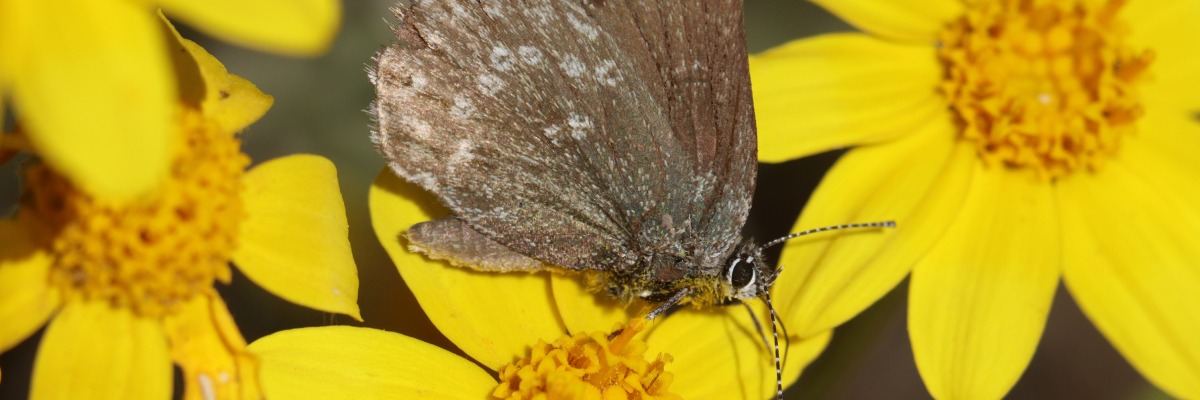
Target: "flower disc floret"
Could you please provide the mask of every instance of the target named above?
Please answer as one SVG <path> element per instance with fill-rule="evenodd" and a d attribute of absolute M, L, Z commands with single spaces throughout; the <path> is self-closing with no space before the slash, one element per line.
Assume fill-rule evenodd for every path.
<path fill-rule="evenodd" d="M 1127 43 L 1127 32 L 1116 17 L 1123 1 L 1035 1 L 1005 0 L 994 2 L 979 2 L 945 28 L 940 35 L 938 55 L 947 72 L 940 91 L 948 99 L 961 127 L 961 139 L 974 143 L 980 157 L 988 164 L 1036 171 L 1041 178 L 1053 179 L 1081 170 L 1096 170 L 1118 150 L 1121 136 L 1134 133 L 1134 122 L 1144 113 L 1135 85 L 1153 59 L 1152 53 L 1131 48 Z"/>
<path fill-rule="evenodd" d="M 170 175 L 156 197 L 129 204 L 113 205 L 90 196 L 45 164 L 34 164 L 27 167 L 25 209 L 45 227 L 41 238 L 56 256 L 49 279 L 68 297 L 108 301 L 112 306 L 130 309 L 139 315 L 152 317 L 164 315 L 198 294 L 211 291 L 214 280 L 228 282 L 231 275 L 229 262 L 235 247 L 239 223 L 243 217 L 240 195 L 242 174 L 250 159 L 240 152 L 240 140 L 194 111 L 181 111 L 183 138 L 171 164 Z"/>
<path fill-rule="evenodd" d="M 665 370 L 666 364 L 672 361 L 670 355 L 660 353 L 654 361 L 646 361 L 647 344 L 634 337 L 645 328 L 645 321 L 639 318 L 625 325 L 617 324 L 611 334 L 598 332 L 565 336 L 550 344 L 540 341 L 532 348 L 530 356 L 500 369 L 500 385 L 493 392 L 493 397 L 505 399 L 592 399 L 596 400 L 635 399 L 680 399 L 668 390 L 674 376 Z"/>

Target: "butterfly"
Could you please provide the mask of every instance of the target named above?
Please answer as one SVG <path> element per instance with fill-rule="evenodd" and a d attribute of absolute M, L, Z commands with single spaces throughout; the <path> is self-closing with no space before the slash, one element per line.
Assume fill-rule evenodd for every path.
<path fill-rule="evenodd" d="M 455 265 L 484 271 L 521 272 L 562 269 L 589 274 L 593 288 L 625 302 L 638 298 L 661 304 L 649 316 L 654 318 L 680 302 L 710 307 L 730 300 L 765 299 L 780 270 L 763 261 L 762 247 L 741 235 L 749 211 L 757 170 L 757 143 L 740 0 L 570 0 L 478 1 L 419 1 L 397 8 L 399 42 L 378 52 L 370 78 L 376 87 L 374 144 L 394 173 L 436 195 L 454 215 L 412 226 L 404 235 L 410 249 Z"/>

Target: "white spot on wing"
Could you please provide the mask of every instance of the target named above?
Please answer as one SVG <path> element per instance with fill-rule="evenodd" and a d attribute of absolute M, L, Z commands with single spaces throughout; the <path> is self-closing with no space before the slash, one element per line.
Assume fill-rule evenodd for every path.
<path fill-rule="evenodd" d="M 590 40 L 596 40 L 599 34 L 598 30 L 594 27 L 581 20 L 574 14 L 567 14 L 567 18 L 571 25 L 578 31 L 586 36 Z"/>
<path fill-rule="evenodd" d="M 489 58 L 494 69 L 499 71 L 506 72 L 511 70 L 515 62 L 510 50 L 508 48 L 501 46 L 494 46 Z"/>
<path fill-rule="evenodd" d="M 522 61 L 527 65 L 533 66 L 542 63 L 543 57 L 541 50 L 531 46 L 518 46 L 518 54 Z"/>
<path fill-rule="evenodd" d="M 570 127 L 570 133 L 573 138 L 577 140 L 584 140 L 587 136 L 587 131 L 595 127 L 589 117 L 576 114 L 571 114 L 566 124 Z"/>
<path fill-rule="evenodd" d="M 569 77 L 579 78 L 584 72 L 586 67 L 584 65 L 577 56 L 570 54 L 566 54 L 562 59 L 559 65 Z"/>
<path fill-rule="evenodd" d="M 400 122 L 409 128 L 409 131 L 414 138 L 422 140 L 429 139 L 433 133 L 431 125 L 427 121 L 421 120 L 411 116 L 404 116 Z"/>
<path fill-rule="evenodd" d="M 621 80 L 620 76 L 612 73 L 616 66 L 615 62 L 611 60 L 605 60 L 600 66 L 596 67 L 593 75 L 597 82 L 609 86 L 614 86 Z"/>
<path fill-rule="evenodd" d="M 451 116 L 455 118 L 464 120 L 472 117 L 476 110 L 474 106 L 469 99 L 462 95 L 456 95 L 454 99 L 454 104 L 451 108 Z"/>
<path fill-rule="evenodd" d="M 479 76 L 477 88 L 486 95 L 493 96 L 505 87 L 505 84 L 503 80 L 497 76 L 492 74 L 483 74 Z"/>
<path fill-rule="evenodd" d="M 456 151 L 450 156 L 448 168 L 451 170 L 456 166 L 472 161 L 476 157 L 472 152 L 474 146 L 467 140 L 458 141 Z"/>
<path fill-rule="evenodd" d="M 561 127 L 556 124 L 552 124 L 544 129 L 543 134 L 547 137 L 552 138 L 556 138 L 561 129 Z"/>

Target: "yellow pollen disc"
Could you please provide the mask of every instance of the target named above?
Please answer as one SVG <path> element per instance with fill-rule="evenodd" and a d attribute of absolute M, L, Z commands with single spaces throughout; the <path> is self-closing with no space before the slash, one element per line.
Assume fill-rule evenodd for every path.
<path fill-rule="evenodd" d="M 60 288 L 67 299 L 108 300 L 113 306 L 131 309 L 139 315 L 153 317 L 173 312 L 178 305 L 198 294 L 211 292 L 214 280 L 228 282 L 231 273 L 229 261 L 235 246 L 239 222 L 243 218 L 240 197 L 241 177 L 250 160 L 241 152 L 239 139 L 193 111 L 182 111 L 181 126 L 183 134 L 168 177 L 151 200 L 119 206 L 98 201 L 79 190 L 63 177 L 43 164 L 33 164 L 26 169 L 24 209 L 47 228 L 43 239 L 55 258 L 50 277 L 51 283 Z"/>
<path fill-rule="evenodd" d="M 970 1 L 965 15 L 947 26 L 940 35 L 939 59 L 945 67 L 946 74 L 940 90 L 948 100 L 960 124 L 962 139 L 973 143 L 982 159 L 988 164 L 1035 171 L 1042 179 L 1053 179 L 1081 169 L 1094 171 L 1117 150 L 1121 136 L 1134 132 L 1134 123 L 1143 113 L 1134 85 L 1152 61 L 1152 52 L 1132 50 L 1125 42 L 1127 31 L 1116 17 L 1123 1 L 1049 0 Z"/>
<path fill-rule="evenodd" d="M 634 336 L 645 328 L 645 320 L 638 318 L 623 326 L 617 323 L 612 334 L 600 332 L 562 337 L 551 344 L 540 341 L 532 348 L 530 356 L 500 369 L 500 385 L 492 392 L 494 397 L 504 399 L 572 399 L 605 400 L 634 399 L 681 399 L 668 391 L 674 375 L 665 371 L 665 365 L 672 360 L 668 354 L 661 354 L 653 361 L 647 361 L 644 356 L 648 346 Z"/>

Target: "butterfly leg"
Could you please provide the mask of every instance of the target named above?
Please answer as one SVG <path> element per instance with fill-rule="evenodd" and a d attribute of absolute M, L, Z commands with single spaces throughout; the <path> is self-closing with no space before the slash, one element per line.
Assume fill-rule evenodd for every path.
<path fill-rule="evenodd" d="M 685 287 L 677 292 L 669 299 L 660 305 L 645 317 L 648 322 L 649 321 L 653 320 L 671 309 L 690 293 L 690 288 Z"/>

